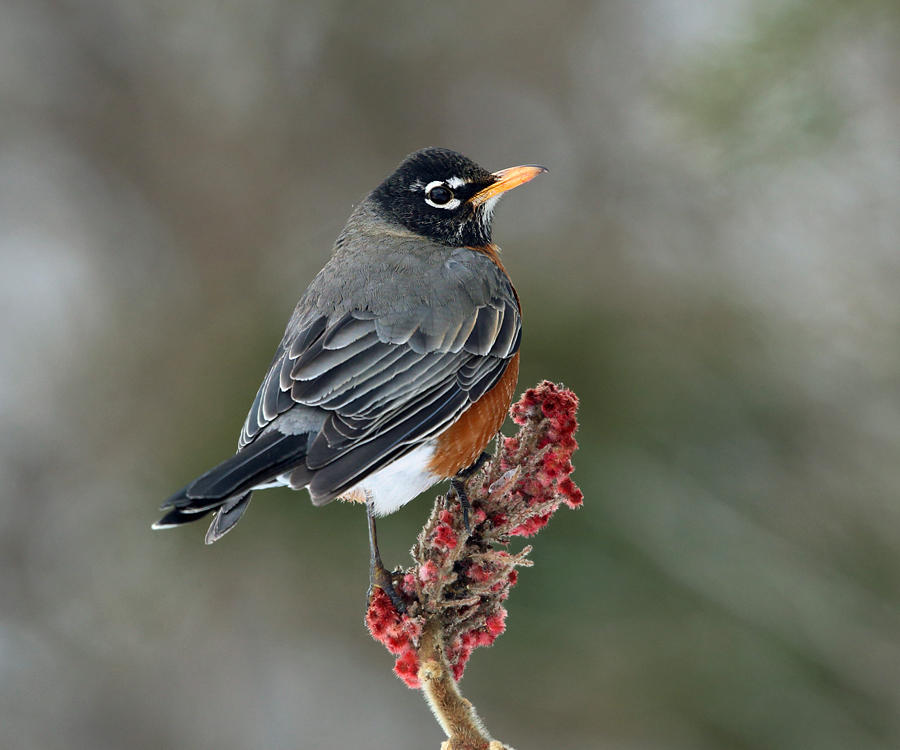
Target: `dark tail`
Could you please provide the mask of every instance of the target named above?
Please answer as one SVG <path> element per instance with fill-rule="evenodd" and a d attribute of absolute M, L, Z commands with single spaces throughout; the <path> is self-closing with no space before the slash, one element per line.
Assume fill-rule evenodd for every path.
<path fill-rule="evenodd" d="M 217 514 L 206 536 L 206 543 L 213 544 L 235 525 L 249 505 L 252 488 L 270 481 L 296 467 L 307 454 L 308 434 L 284 435 L 275 429 L 258 437 L 255 441 L 207 472 L 173 495 L 161 506 L 161 510 L 172 509 L 153 525 L 154 529 L 169 528 L 198 520 L 213 512 Z"/>

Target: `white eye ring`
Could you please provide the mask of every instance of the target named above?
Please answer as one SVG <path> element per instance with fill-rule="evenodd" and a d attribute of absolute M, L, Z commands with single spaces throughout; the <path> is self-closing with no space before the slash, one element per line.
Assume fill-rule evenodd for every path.
<path fill-rule="evenodd" d="M 425 202 L 432 207 L 450 210 L 457 208 L 461 202 L 458 198 L 453 198 L 448 202 L 441 204 L 433 202 L 429 197 L 429 193 L 436 187 L 446 187 L 449 191 L 450 189 L 444 181 L 437 180 L 429 183 L 425 187 Z"/>

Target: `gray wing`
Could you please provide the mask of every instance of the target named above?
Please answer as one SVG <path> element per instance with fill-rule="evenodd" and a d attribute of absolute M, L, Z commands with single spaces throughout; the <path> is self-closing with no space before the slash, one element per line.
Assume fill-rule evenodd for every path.
<path fill-rule="evenodd" d="M 501 282 L 485 288 L 481 304 L 437 310 L 424 305 L 402 315 L 351 309 L 330 320 L 327 315 L 304 315 L 299 325 L 293 320 L 253 403 L 241 434 L 240 447 L 248 445 L 269 425 L 290 410 L 299 408 L 322 410 L 325 424 L 310 445 L 305 462 L 312 478 L 308 488 L 314 501 L 321 504 L 341 494 L 367 475 L 445 429 L 499 380 L 521 343 L 521 318 L 514 290 L 504 275 Z"/>

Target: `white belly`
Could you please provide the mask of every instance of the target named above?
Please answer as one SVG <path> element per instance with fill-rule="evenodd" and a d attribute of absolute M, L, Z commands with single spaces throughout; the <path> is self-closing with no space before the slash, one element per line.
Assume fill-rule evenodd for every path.
<path fill-rule="evenodd" d="M 429 441 L 404 456 L 383 467 L 354 486 L 346 494 L 362 501 L 363 497 L 372 501 L 375 516 L 383 516 L 394 512 L 443 478 L 425 469 L 434 453 L 434 441 Z"/>

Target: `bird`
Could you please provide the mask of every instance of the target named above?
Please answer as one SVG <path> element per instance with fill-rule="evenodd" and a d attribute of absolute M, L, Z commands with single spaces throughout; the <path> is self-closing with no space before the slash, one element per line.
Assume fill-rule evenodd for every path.
<path fill-rule="evenodd" d="M 211 545 L 231 530 L 247 510 L 253 491 L 278 486 L 307 490 L 313 504 L 319 507 L 339 498 L 365 504 L 369 527 L 370 583 L 397 599 L 378 549 L 375 518 L 392 513 L 438 482 L 450 480 L 465 511 L 469 508 L 460 481 L 488 456 L 483 450 L 500 429 L 511 403 L 518 377 L 522 324 L 520 300 L 492 238 L 493 209 L 506 192 L 549 170 L 533 163 L 491 172 L 452 149 L 429 147 L 412 153 L 355 207 L 335 242 L 331 256 L 296 305 L 242 427 L 235 453 L 176 492 L 160 507 L 166 513 L 152 528 L 167 530 L 214 514 L 204 541 Z"/>

